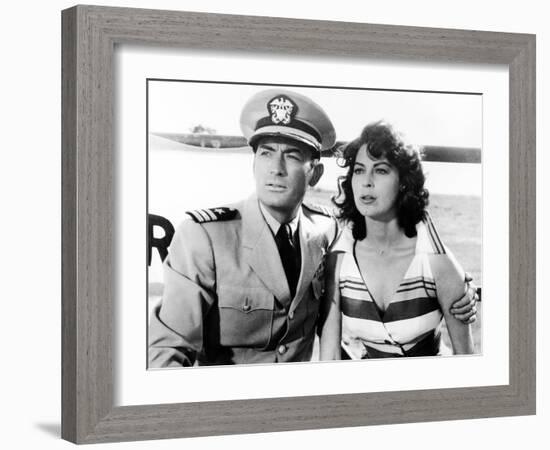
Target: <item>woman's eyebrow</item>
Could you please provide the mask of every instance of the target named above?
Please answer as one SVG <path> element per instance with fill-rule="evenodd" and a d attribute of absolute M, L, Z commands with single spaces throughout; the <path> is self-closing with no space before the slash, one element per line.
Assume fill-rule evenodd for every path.
<path fill-rule="evenodd" d="M 375 162 L 374 165 L 376 167 L 382 165 L 392 166 L 391 165 L 388 161 L 377 161 L 379 162 Z"/>

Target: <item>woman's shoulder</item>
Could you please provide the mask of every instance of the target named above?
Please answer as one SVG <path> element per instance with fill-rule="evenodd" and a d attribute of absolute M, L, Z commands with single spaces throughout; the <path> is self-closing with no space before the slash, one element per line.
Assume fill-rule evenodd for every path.
<path fill-rule="evenodd" d="M 331 247 L 329 252 L 330 254 L 337 253 L 349 253 L 353 252 L 354 239 L 353 237 L 351 228 L 347 225 L 343 225 L 340 230 L 339 235 Z"/>
<path fill-rule="evenodd" d="M 417 252 L 432 254 L 446 254 L 447 250 L 441 238 L 434 221 L 427 210 L 422 220 L 416 225 L 417 237 Z"/>
<path fill-rule="evenodd" d="M 329 275 L 331 276 L 335 276 L 339 274 L 341 265 L 343 260 L 353 254 L 354 239 L 351 230 L 348 226 L 343 226 L 340 231 L 339 235 L 326 256 L 326 263 Z"/>
<path fill-rule="evenodd" d="M 443 254 L 435 254 L 429 255 L 431 266 L 433 271 L 435 272 L 434 275 L 444 276 L 455 277 L 462 279 L 464 278 L 464 274 L 463 270 L 456 260 L 451 252 Z"/>

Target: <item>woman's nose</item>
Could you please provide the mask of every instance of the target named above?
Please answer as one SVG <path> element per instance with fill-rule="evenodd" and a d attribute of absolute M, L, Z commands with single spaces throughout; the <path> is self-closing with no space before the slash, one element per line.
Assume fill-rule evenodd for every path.
<path fill-rule="evenodd" d="M 368 174 L 367 173 L 364 177 L 363 181 L 363 185 L 366 187 L 373 187 L 373 182 L 372 177 Z"/>

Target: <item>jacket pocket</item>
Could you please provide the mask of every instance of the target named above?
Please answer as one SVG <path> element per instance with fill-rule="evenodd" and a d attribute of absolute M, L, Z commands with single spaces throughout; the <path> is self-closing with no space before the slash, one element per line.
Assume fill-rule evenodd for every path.
<path fill-rule="evenodd" d="M 218 297 L 220 328 L 220 342 L 222 346 L 241 347 L 250 347 L 263 348 L 268 344 L 272 330 L 274 295 L 270 292 L 262 288 L 248 288 L 237 286 L 219 286 Z"/>

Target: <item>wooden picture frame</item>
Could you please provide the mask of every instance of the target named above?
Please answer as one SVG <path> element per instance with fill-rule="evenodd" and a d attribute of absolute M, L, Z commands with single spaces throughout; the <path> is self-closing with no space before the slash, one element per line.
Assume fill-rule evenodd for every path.
<path fill-rule="evenodd" d="M 88 443 L 262 432 L 535 414 L 535 39 L 534 35 L 381 25 L 88 6 L 76 6 L 62 12 L 62 208 L 62 437 L 76 443 Z M 113 363 L 114 265 L 112 256 L 114 216 L 113 55 L 116 44 L 147 44 L 163 47 L 250 51 L 292 55 L 305 53 L 325 58 L 369 57 L 441 62 L 458 62 L 507 65 L 509 72 L 509 140 L 510 144 L 509 211 L 510 248 L 509 309 L 509 384 L 498 386 L 332 395 L 115 407 L 113 400 Z"/>

